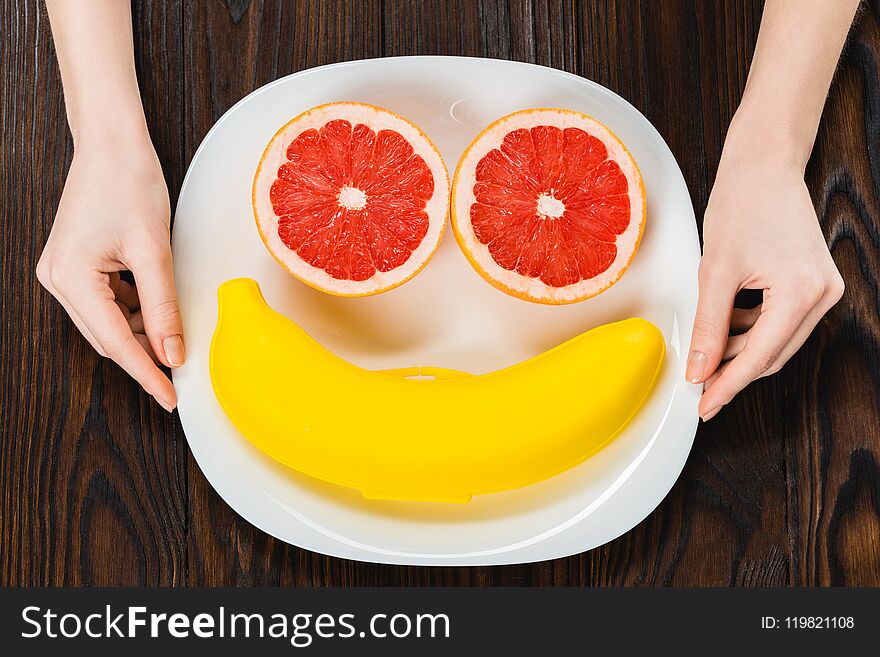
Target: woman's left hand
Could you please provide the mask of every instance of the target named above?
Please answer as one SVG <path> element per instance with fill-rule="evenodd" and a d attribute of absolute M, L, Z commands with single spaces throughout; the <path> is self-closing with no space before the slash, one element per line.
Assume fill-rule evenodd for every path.
<path fill-rule="evenodd" d="M 687 381 L 706 384 L 698 409 L 702 420 L 709 420 L 741 390 L 757 378 L 776 373 L 803 344 L 824 314 L 841 298 L 845 286 L 827 247 L 801 169 L 785 160 L 777 150 L 734 134 L 728 138 L 704 217 L 704 251 L 699 270 L 699 298 L 686 372 Z M 763 289 L 763 302 L 754 310 L 733 309 L 735 293 L 744 288 Z"/>

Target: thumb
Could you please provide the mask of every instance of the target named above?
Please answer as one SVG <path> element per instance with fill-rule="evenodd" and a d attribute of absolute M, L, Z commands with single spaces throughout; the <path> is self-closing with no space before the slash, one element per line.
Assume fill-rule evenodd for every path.
<path fill-rule="evenodd" d="M 146 335 L 154 352 L 163 363 L 169 367 L 178 367 L 184 363 L 185 359 L 182 324 L 174 284 L 170 244 L 164 243 L 131 265 L 137 287 Z"/>
<path fill-rule="evenodd" d="M 699 294 L 685 376 L 690 383 L 700 383 L 706 380 L 719 366 L 727 343 L 734 299 L 737 289 L 734 277 L 722 267 L 718 267 L 704 256 L 701 261 L 699 271 Z"/>

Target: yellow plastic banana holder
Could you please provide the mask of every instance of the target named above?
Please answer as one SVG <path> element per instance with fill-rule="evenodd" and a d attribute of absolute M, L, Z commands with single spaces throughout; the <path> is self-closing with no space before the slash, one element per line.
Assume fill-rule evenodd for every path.
<path fill-rule="evenodd" d="M 289 319 L 268 307 L 255 280 L 242 278 L 228 281 L 219 287 L 219 316 L 210 351 L 210 374 L 217 400 L 239 431 L 258 448 L 280 462 L 312 477 L 359 490 L 368 499 L 468 502 L 473 495 L 504 491 L 542 481 L 581 462 L 616 437 L 646 401 L 659 375 L 666 350 L 662 333 L 647 320 L 634 318 L 598 327 L 522 363 L 480 376 L 441 368 L 417 367 L 374 372 L 354 365 L 326 350 Z"/>

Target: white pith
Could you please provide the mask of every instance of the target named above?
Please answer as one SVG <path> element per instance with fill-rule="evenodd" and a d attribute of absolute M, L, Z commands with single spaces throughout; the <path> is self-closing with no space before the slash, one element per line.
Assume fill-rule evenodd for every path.
<path fill-rule="evenodd" d="M 268 249 L 294 276 L 316 288 L 336 295 L 361 296 L 392 288 L 411 278 L 421 269 L 437 248 L 445 226 L 449 200 L 449 179 L 446 167 L 438 151 L 416 126 L 396 115 L 380 108 L 358 103 L 332 103 L 314 108 L 297 117 L 276 134 L 268 145 L 255 175 L 253 190 L 253 206 L 258 228 Z M 288 145 L 301 133 L 310 129 L 317 129 L 333 119 L 345 119 L 353 125 L 363 124 L 375 131 L 386 129 L 394 130 L 409 142 L 426 163 L 434 177 L 434 192 L 424 208 L 429 218 L 428 232 L 404 264 L 389 272 L 376 271 L 370 278 L 360 281 L 335 279 L 323 270 L 309 264 L 283 243 L 278 234 L 278 219 L 270 203 L 269 191 L 276 177 L 278 168 L 287 161 L 286 152 Z M 351 201 L 350 192 L 346 192 L 346 201 Z M 343 187 L 339 200 L 343 205 Z"/>
<path fill-rule="evenodd" d="M 633 159 L 618 138 L 605 126 L 588 116 L 574 111 L 557 109 L 522 110 L 498 120 L 471 145 L 459 163 L 455 176 L 452 218 L 457 237 L 465 251 L 482 273 L 507 291 L 534 301 L 555 304 L 572 303 L 595 295 L 614 284 L 624 272 L 637 245 L 645 222 L 646 209 L 641 187 L 641 176 Z M 492 257 L 487 246 L 477 239 L 470 220 L 470 208 L 476 201 L 473 190 L 476 181 L 475 172 L 477 164 L 491 150 L 499 147 L 505 135 L 512 131 L 523 128 L 530 129 L 539 125 L 552 125 L 563 130 L 570 127 L 579 128 L 600 139 L 608 150 L 608 158 L 616 161 L 629 183 L 630 225 L 616 238 L 617 255 L 609 268 L 595 277 L 562 287 L 551 287 L 538 278 L 530 278 L 499 266 Z M 545 204 L 551 203 L 548 196 Z"/>
<path fill-rule="evenodd" d="M 349 210 L 362 210 L 367 204 L 367 196 L 365 192 L 358 188 L 350 186 L 343 186 L 337 198 L 339 205 Z"/>
<path fill-rule="evenodd" d="M 538 196 L 536 205 L 538 214 L 551 218 L 559 218 L 564 214 L 565 208 L 564 203 L 551 194 L 544 193 Z"/>

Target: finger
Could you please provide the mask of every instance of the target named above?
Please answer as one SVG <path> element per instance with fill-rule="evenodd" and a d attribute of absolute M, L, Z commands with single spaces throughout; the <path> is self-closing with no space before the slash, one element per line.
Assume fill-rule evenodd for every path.
<path fill-rule="evenodd" d="M 74 307 L 71 304 L 65 295 L 52 284 L 47 281 L 42 284 L 59 302 L 82 335 L 89 343 L 102 357 L 106 357 L 106 355 L 93 335 Z"/>
<path fill-rule="evenodd" d="M 804 314 L 790 304 L 780 305 L 775 308 L 762 313 L 750 331 L 745 345 L 738 355 L 731 361 L 725 370 L 704 393 L 699 404 L 700 415 L 704 420 L 710 418 L 742 389 L 776 364 L 782 351 L 791 340 L 803 320 Z"/>
<path fill-rule="evenodd" d="M 128 307 L 124 304 L 117 300 L 116 299 L 115 303 L 118 309 L 119 309 L 126 321 L 130 321 L 129 320 L 131 316 L 131 312 Z"/>
<path fill-rule="evenodd" d="M 727 361 L 737 356 L 745 346 L 748 338 L 749 333 L 747 332 L 742 334 L 731 336 L 728 339 L 727 344 L 721 361 Z"/>
<path fill-rule="evenodd" d="M 143 334 L 139 333 L 135 333 L 134 336 L 138 343 L 150 357 L 156 365 L 161 366 L 162 364 L 159 360 L 154 353 L 147 337 Z"/>
<path fill-rule="evenodd" d="M 723 373 L 726 369 L 730 363 L 730 361 L 721 364 L 711 376 L 705 381 L 704 386 L 704 390 L 708 389 Z"/>
<path fill-rule="evenodd" d="M 145 334 L 145 331 L 142 312 L 138 311 L 133 313 L 132 312 L 128 319 L 129 325 L 133 333 L 138 334 Z M 154 353 L 151 346 L 150 352 Z"/>
<path fill-rule="evenodd" d="M 70 318 L 76 327 L 89 343 L 94 347 L 96 342 L 90 332 L 76 312 L 70 305 L 67 300 L 54 284 L 53 268 L 49 263 L 50 261 L 44 253 L 41 257 L 36 269 L 36 276 L 40 284 L 58 301 Z"/>
<path fill-rule="evenodd" d="M 738 285 L 724 268 L 708 265 L 705 256 L 701 262 L 699 276 L 699 295 L 686 371 L 686 379 L 693 384 L 702 382 L 715 371 L 721 361 L 728 336 L 733 303 Z"/>
<path fill-rule="evenodd" d="M 758 319 L 762 310 L 762 305 L 760 304 L 757 306 L 749 309 L 741 308 L 734 308 L 731 317 L 731 332 L 739 333 L 743 333 L 750 329 Z"/>
<path fill-rule="evenodd" d="M 80 315 L 105 354 L 117 363 L 167 410 L 171 411 L 176 405 L 176 393 L 170 381 L 153 362 L 147 352 L 141 347 L 119 309 L 108 286 L 108 275 L 99 273 L 73 284 L 79 290 L 76 302 L 76 307 Z"/>
<path fill-rule="evenodd" d="M 807 316 L 802 322 L 788 343 L 781 352 L 774 366 L 760 376 L 769 376 L 779 371 L 803 345 L 811 335 L 816 326 L 830 307 L 820 303 Z"/>
<path fill-rule="evenodd" d="M 177 301 L 173 278 L 170 244 L 163 244 L 156 252 L 148 254 L 132 263 L 132 270 L 135 276 L 145 330 L 154 352 L 164 364 L 170 367 L 178 367 L 185 362 L 185 352 L 181 319 Z"/>
<path fill-rule="evenodd" d="M 804 344 L 816 326 L 825 314 L 842 297 L 842 284 L 829 286 L 799 324 L 792 336 L 777 356 L 773 365 L 759 375 L 760 377 L 769 376 L 779 371 Z M 719 379 L 730 363 L 726 362 L 705 383 L 705 390 L 709 389 Z M 729 341 L 728 350 L 732 352 L 745 346 L 739 339 L 745 337 L 747 342 L 750 331 L 740 336 L 733 336 L 730 341 L 737 340 L 737 346 L 731 346 Z M 810 307 L 810 300 L 805 303 L 799 303 L 795 301 L 791 311 L 794 317 L 798 316 L 797 305 L 802 309 Z M 710 409 L 703 419 L 708 420 L 719 411 Z"/>
<path fill-rule="evenodd" d="M 100 345 L 87 326 L 75 309 L 67 300 L 63 295 L 57 293 L 56 297 L 61 305 L 65 310 L 74 324 L 83 336 L 98 353 L 101 357 L 107 357 Z"/>
<path fill-rule="evenodd" d="M 140 303 L 137 292 L 137 288 L 126 281 L 120 280 L 116 290 L 115 289 L 116 299 L 122 303 L 132 312 L 137 311 L 140 307 Z"/>
<path fill-rule="evenodd" d="M 816 305 L 806 316 L 796 331 L 791 341 L 783 350 L 777 362 L 777 366 L 764 375 L 769 375 L 777 371 L 798 351 L 827 312 L 837 304 L 844 294 L 844 281 L 835 271 L 835 276 L 830 277 L 823 286 L 823 290 Z"/>

